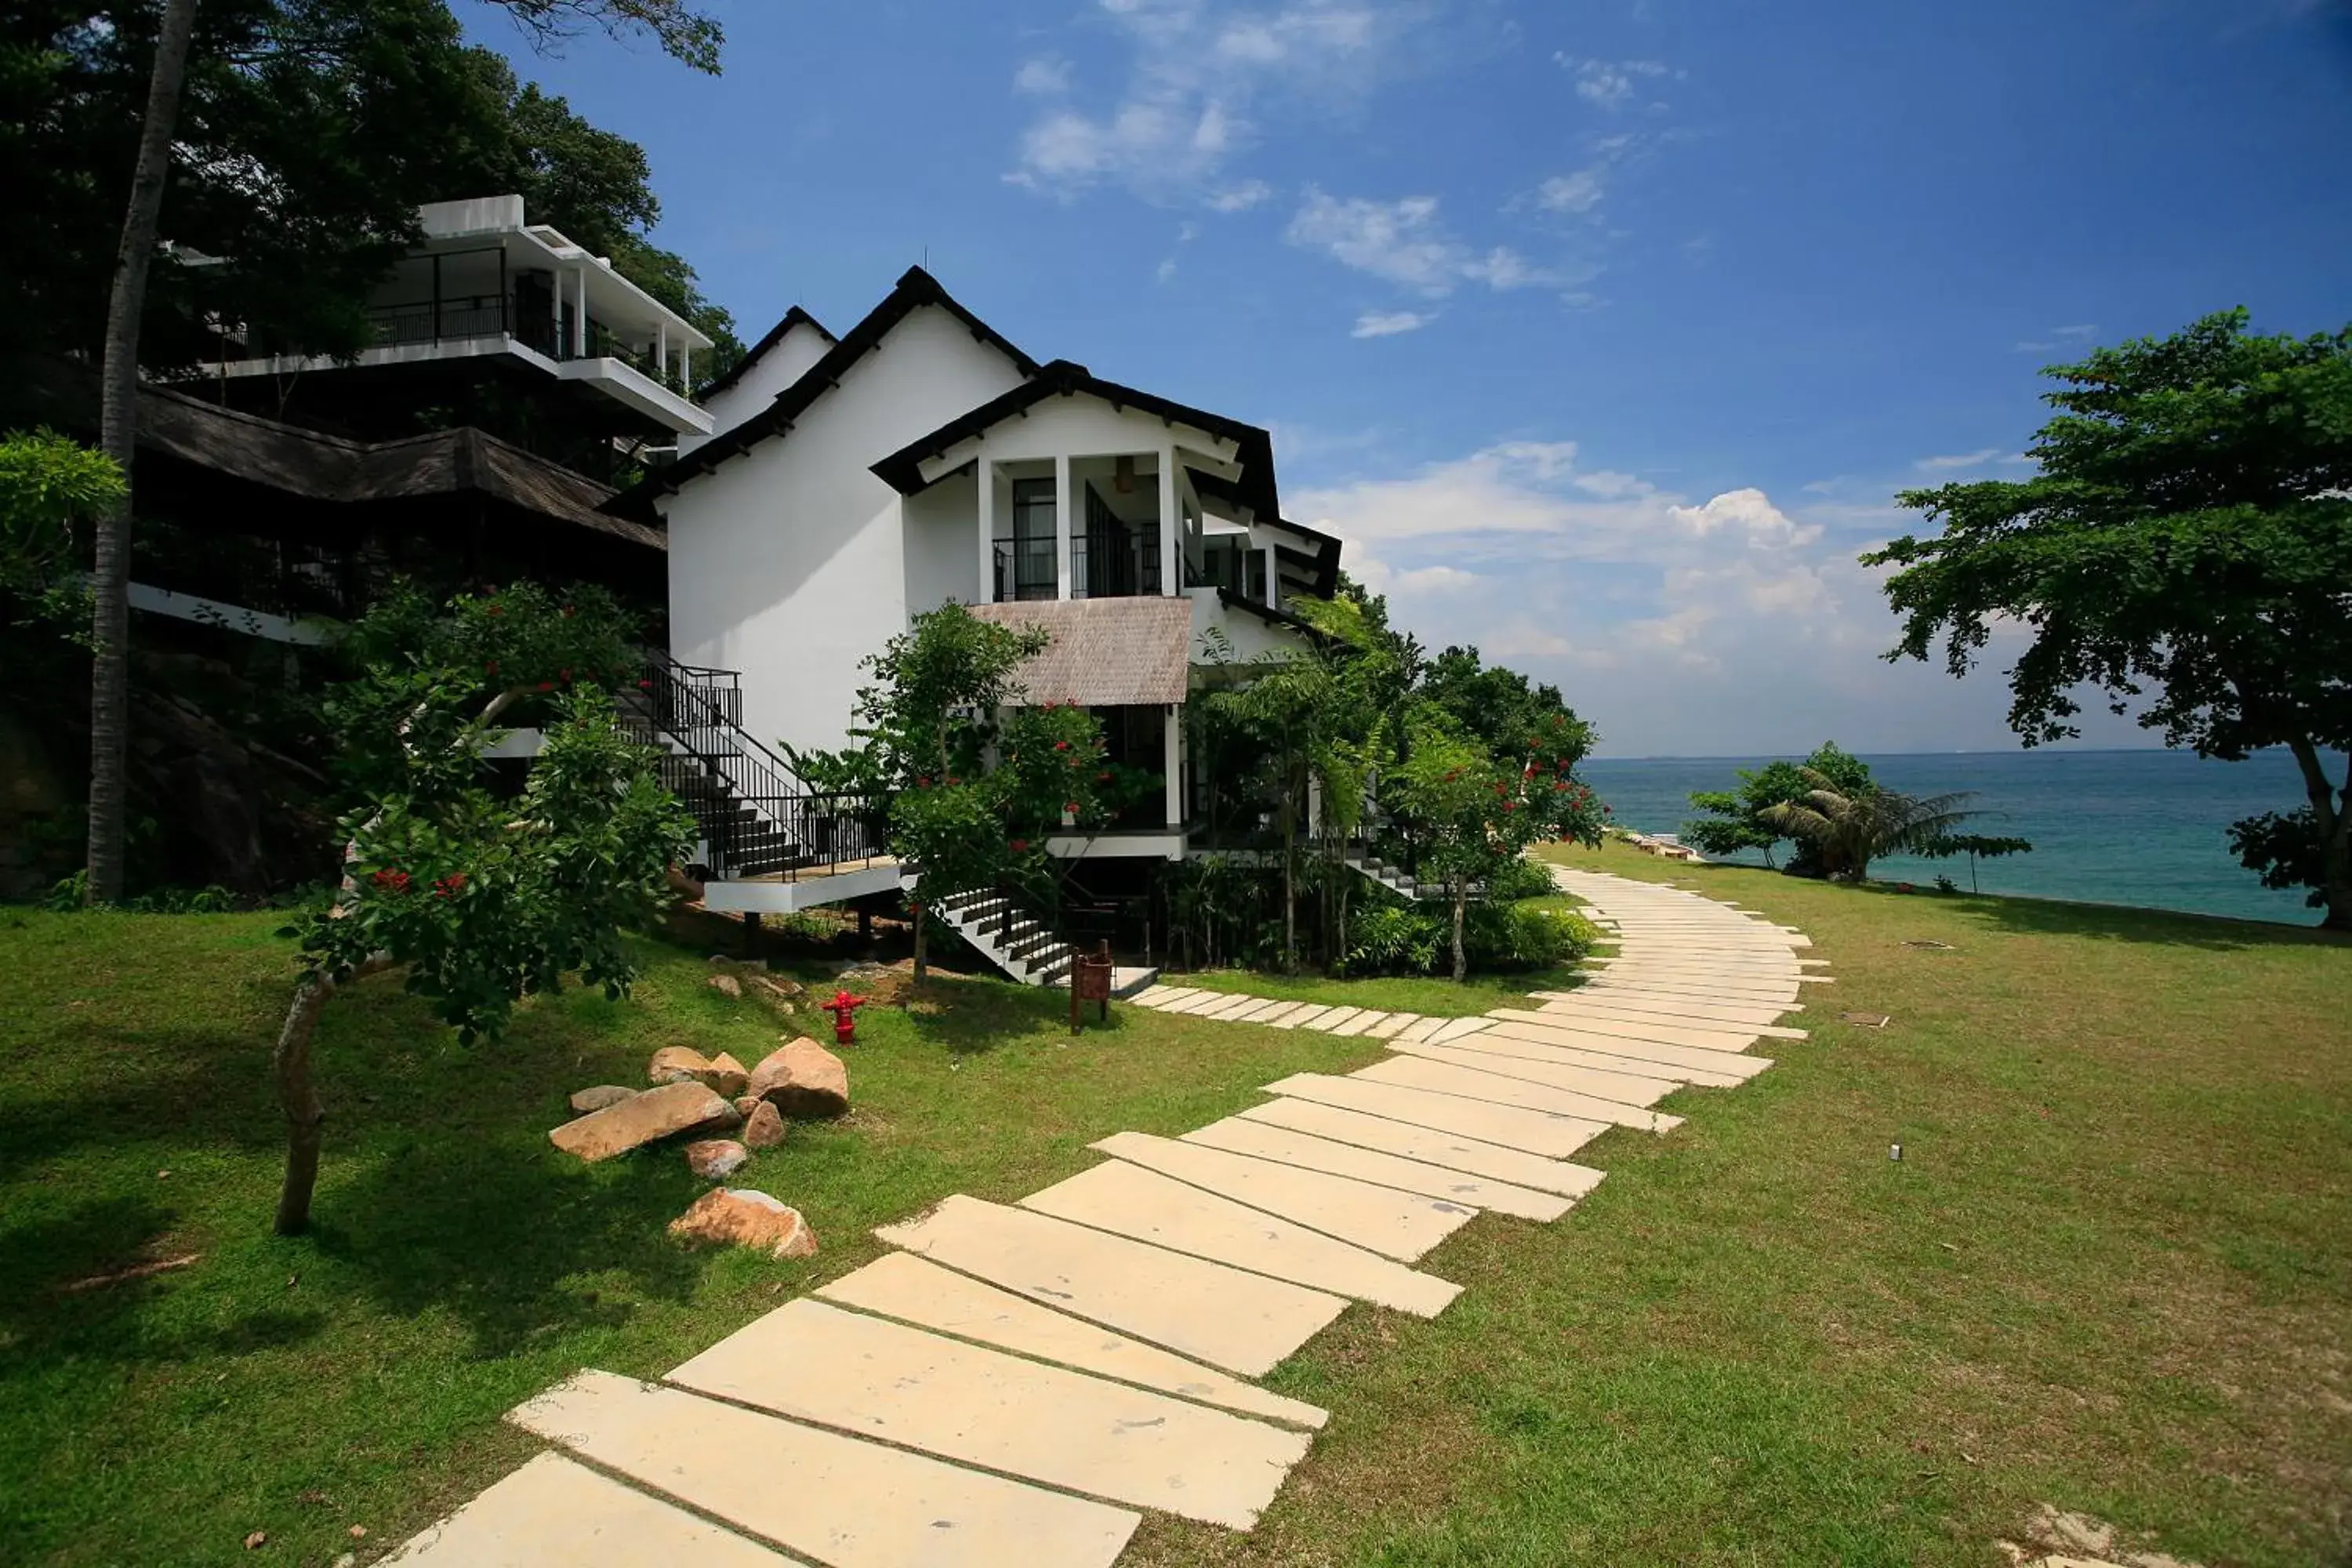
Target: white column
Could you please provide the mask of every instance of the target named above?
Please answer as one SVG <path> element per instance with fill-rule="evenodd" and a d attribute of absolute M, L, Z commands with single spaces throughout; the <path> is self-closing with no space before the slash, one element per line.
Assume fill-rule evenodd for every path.
<path fill-rule="evenodd" d="M 574 325 L 573 354 L 575 358 L 585 356 L 587 349 L 587 325 L 588 320 L 586 278 L 586 270 L 583 267 L 576 270 L 577 284 Z"/>
<path fill-rule="evenodd" d="M 680 346 L 679 365 L 679 377 L 681 384 L 687 388 L 690 395 L 692 384 L 690 360 L 690 343 L 682 342 Z"/>
<path fill-rule="evenodd" d="M 1184 728 L 1181 705 L 1170 705 L 1165 710 L 1163 741 L 1166 769 L 1165 791 L 1166 824 L 1171 830 L 1181 825 L 1184 819 L 1183 760 Z"/>
<path fill-rule="evenodd" d="M 1265 586 L 1264 602 L 1271 608 L 1281 608 L 1280 582 L 1276 547 L 1266 546 L 1260 551 L 1263 559 Z"/>
<path fill-rule="evenodd" d="M 1182 589 L 1179 540 L 1181 520 L 1180 515 L 1174 445 L 1164 444 L 1158 453 L 1159 481 L 1160 565 L 1163 595 L 1181 595 Z"/>
<path fill-rule="evenodd" d="M 993 464 L 983 457 L 976 463 L 976 475 L 979 556 L 978 593 L 974 604 L 992 603 L 994 592 L 993 542 L 995 507 Z"/>
<path fill-rule="evenodd" d="M 657 374 L 667 375 L 669 366 L 667 336 L 667 320 L 659 320 L 657 323 L 656 344 L 656 363 Z"/>
<path fill-rule="evenodd" d="M 1067 601 L 1073 597 L 1073 526 L 1074 499 L 1072 486 L 1072 464 L 1068 454 L 1057 454 L 1055 459 L 1055 512 L 1058 598 Z"/>

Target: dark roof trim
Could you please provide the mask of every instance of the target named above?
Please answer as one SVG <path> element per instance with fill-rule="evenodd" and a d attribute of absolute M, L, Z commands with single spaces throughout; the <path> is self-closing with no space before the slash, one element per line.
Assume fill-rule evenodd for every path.
<path fill-rule="evenodd" d="M 1258 509 L 1241 484 L 1197 468 L 1187 468 L 1197 492 L 1203 497 L 1246 508 L 1252 512 L 1251 528 L 1263 527 L 1285 532 L 1313 547 L 1310 552 L 1276 544 L 1277 558 L 1307 570 L 1310 575 L 1308 591 L 1318 597 L 1328 598 L 1337 592 L 1339 560 L 1343 542 L 1329 534 Z"/>
<path fill-rule="evenodd" d="M 1272 624 L 1299 632 L 1316 640 L 1325 640 L 1326 635 L 1302 617 L 1237 594 L 1221 586 L 1218 590 L 1219 600 L 1223 606 L 1247 611 Z"/>
<path fill-rule="evenodd" d="M 971 330 L 974 337 L 1003 352 L 1025 377 L 1038 374 L 1039 364 L 956 300 L 920 267 L 909 268 L 880 303 L 845 335 L 830 351 L 768 406 L 615 498 L 605 510 L 628 515 L 653 515 L 652 503 L 659 496 L 675 493 L 688 482 L 768 439 L 790 432 L 795 420 L 914 310 L 929 305 L 943 308 Z"/>
<path fill-rule="evenodd" d="M 872 466 L 873 472 L 907 496 L 928 487 L 920 473 L 921 463 L 1022 413 L 1051 396 L 1082 395 L 1097 397 L 1121 410 L 1131 408 L 1232 441 L 1246 454 L 1253 441 L 1268 442 L 1265 431 L 1241 422 L 1096 377 L 1083 365 L 1059 359 L 1039 369 L 1032 380 L 946 424 Z"/>
<path fill-rule="evenodd" d="M 814 331 L 829 342 L 839 341 L 800 305 L 795 304 L 790 308 L 783 317 L 725 373 L 703 388 L 698 395 L 704 401 L 732 387 L 757 361 L 783 340 L 795 326 L 804 326 Z"/>

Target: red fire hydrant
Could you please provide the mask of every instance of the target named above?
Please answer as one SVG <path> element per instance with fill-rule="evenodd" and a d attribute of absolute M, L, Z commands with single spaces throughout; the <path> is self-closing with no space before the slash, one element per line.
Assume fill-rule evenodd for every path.
<path fill-rule="evenodd" d="M 834 1014 L 836 1043 L 844 1046 L 854 1044 L 854 1011 L 870 999 L 854 995 L 841 989 L 834 998 L 820 1005 L 822 1009 Z"/>

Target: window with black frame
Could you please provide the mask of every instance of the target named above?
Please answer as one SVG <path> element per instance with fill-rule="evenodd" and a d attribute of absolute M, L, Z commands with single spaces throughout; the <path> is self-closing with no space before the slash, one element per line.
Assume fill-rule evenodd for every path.
<path fill-rule="evenodd" d="M 1016 479 L 1013 482 L 1010 515 L 994 542 L 997 601 L 1056 599 L 1059 590 L 1056 553 L 1056 507 L 1054 480 L 1050 478 Z"/>

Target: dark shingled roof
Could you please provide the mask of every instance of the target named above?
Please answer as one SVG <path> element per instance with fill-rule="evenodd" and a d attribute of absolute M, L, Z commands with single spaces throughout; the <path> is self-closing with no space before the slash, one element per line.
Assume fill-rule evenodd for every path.
<path fill-rule="evenodd" d="M 1331 535 L 1260 509 L 1239 484 L 1193 468 L 1188 470 L 1196 490 L 1203 499 L 1248 507 L 1255 525 L 1286 532 L 1300 542 L 1298 546 L 1276 544 L 1276 556 L 1285 563 L 1297 569 L 1298 586 L 1314 596 L 1327 599 L 1336 594 L 1342 542 Z"/>
<path fill-rule="evenodd" d="M 656 498 L 676 492 L 689 481 L 769 438 L 789 433 L 795 420 L 908 315 L 923 306 L 939 306 L 961 320 L 979 341 L 990 343 L 1011 359 L 1024 377 L 1036 374 L 1038 363 L 949 295 L 930 275 L 919 267 L 908 269 L 888 295 L 800 378 L 766 407 L 605 503 L 606 510 L 651 520 Z"/>
<path fill-rule="evenodd" d="M 1086 707 L 1172 704 L 1187 700 L 1192 607 L 1185 597 L 1139 596 L 1072 600 L 1021 601 L 971 605 L 973 616 L 1001 625 L 1040 626 L 1054 638 L 1046 648 L 1025 662 L 1013 674 L 1025 705 L 1074 702 Z"/>
<path fill-rule="evenodd" d="M 379 442 L 362 441 L 294 426 L 209 402 L 164 386 L 143 383 L 138 389 L 138 447 L 303 500 L 351 503 L 478 492 L 521 509 L 658 551 L 667 551 L 662 531 L 604 514 L 600 509 L 614 493 L 607 487 L 469 426 Z M 2 369 L 10 384 L 9 406 L 39 407 L 42 418 L 95 427 L 96 376 L 71 363 L 18 361 Z"/>
<path fill-rule="evenodd" d="M 782 341 L 796 326 L 807 326 L 831 342 L 839 341 L 808 312 L 796 304 L 726 372 L 701 389 L 697 401 L 705 401 L 734 385 L 757 361 Z"/>

